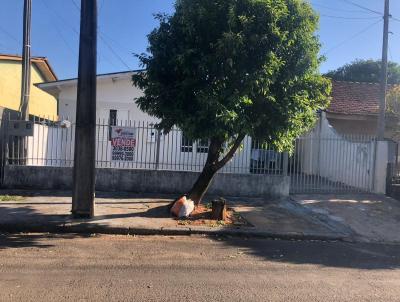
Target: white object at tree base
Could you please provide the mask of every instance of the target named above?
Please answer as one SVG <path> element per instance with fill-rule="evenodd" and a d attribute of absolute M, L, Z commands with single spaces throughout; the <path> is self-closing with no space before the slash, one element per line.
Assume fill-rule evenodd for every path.
<path fill-rule="evenodd" d="M 184 196 L 182 197 L 176 201 L 171 209 L 171 213 L 179 218 L 189 217 L 188 216 L 194 211 L 195 205 L 194 207 L 194 202 L 191 200 L 186 198 L 186 196 Z"/>

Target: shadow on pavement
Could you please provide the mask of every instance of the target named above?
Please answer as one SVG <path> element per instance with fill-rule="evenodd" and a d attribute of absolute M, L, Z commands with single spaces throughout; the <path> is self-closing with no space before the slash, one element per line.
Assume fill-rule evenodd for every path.
<path fill-rule="evenodd" d="M 225 237 L 212 238 L 219 241 L 228 246 L 238 247 L 238 251 L 260 257 L 265 260 L 282 263 L 319 265 L 325 267 L 347 268 L 371 270 L 382 269 L 398 269 L 400 266 L 400 245 L 388 245 L 382 244 L 360 243 L 329 242 L 321 241 L 298 241 L 252 239 Z"/>
<path fill-rule="evenodd" d="M 50 244 L 46 244 L 43 242 L 51 242 L 52 239 L 65 239 L 86 238 L 91 237 L 91 235 L 77 234 L 66 234 L 60 235 L 37 233 L 33 234 L 19 233 L 16 234 L 12 233 L 0 233 L 0 251 L 5 249 L 14 248 L 38 248 L 42 249 L 54 247 L 54 245 Z"/>
<path fill-rule="evenodd" d="M 210 240 L 217 240 L 224 245 L 237 248 L 239 257 L 246 254 L 250 254 L 264 259 L 262 260 L 283 263 L 318 265 L 322 267 L 336 267 L 371 270 L 380 269 L 398 269 L 400 265 L 400 245 L 395 245 L 364 243 L 354 244 L 339 242 L 268 240 L 227 237 L 216 237 L 210 236 Z M 11 207 L 3 206 L 0 215 L 0 227 L 3 232 L 8 232 L 14 234 L 0 234 L 0 249 L 33 247 L 42 248 L 52 247 L 48 244 L 41 244 L 37 241 L 45 235 L 25 235 L 16 233 L 24 231 L 24 226 L 29 225 L 31 232 L 45 232 L 50 222 L 55 226 L 51 232 L 58 233 L 62 228 L 64 223 L 68 221 L 69 215 L 42 214 L 27 206 Z M 111 226 L 96 220 L 99 220 L 138 216 L 143 217 L 169 217 L 167 205 L 157 207 L 148 209 L 147 212 L 106 214 L 98 217 L 91 221 L 82 221 L 81 226 L 83 225 L 85 229 L 84 235 L 71 234 L 63 235 L 63 238 L 73 239 L 80 237 L 90 237 L 94 226 L 100 226 L 107 230 Z M 77 233 L 72 226 L 67 232 Z"/>
<path fill-rule="evenodd" d="M 74 219 L 69 213 L 69 208 L 65 208 L 65 203 L 52 203 L 46 208 L 46 212 L 42 212 L 36 209 L 37 203 L 0 202 L 0 231 L 11 233 L 24 232 L 28 230 L 32 232 L 71 233 L 69 232 L 84 233 L 96 233 L 99 229 L 103 233 L 109 234 L 122 233 L 122 234 L 129 233 L 129 227 L 134 226 L 134 221 L 128 218 L 141 218 L 158 219 L 171 218 L 169 211 L 169 203 L 164 203 L 157 206 L 148 206 L 138 203 L 131 205 L 124 205 L 108 203 L 103 204 L 100 213 L 91 219 Z M 61 205 L 63 208 L 55 207 Z M 67 214 L 59 214 L 64 212 Z"/>
<path fill-rule="evenodd" d="M 0 251 L 5 249 L 12 248 L 25 248 L 29 247 L 42 248 L 49 248 L 53 246 L 51 245 L 39 243 L 39 240 L 43 238 L 43 235 L 36 234 L 34 235 L 27 236 L 24 234 L 0 234 Z"/>

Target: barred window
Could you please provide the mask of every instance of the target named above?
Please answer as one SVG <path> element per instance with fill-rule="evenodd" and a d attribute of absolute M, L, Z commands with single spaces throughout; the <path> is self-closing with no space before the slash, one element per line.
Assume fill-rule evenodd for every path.
<path fill-rule="evenodd" d="M 192 140 L 187 138 L 184 134 L 182 134 L 181 143 L 181 152 L 193 152 L 193 142 Z"/>
<path fill-rule="evenodd" d="M 115 126 L 117 126 L 117 110 L 110 110 L 109 113 L 109 129 L 108 133 L 109 137 L 109 140 L 111 140 L 112 127 Z"/>
<path fill-rule="evenodd" d="M 209 141 L 204 139 L 197 141 L 197 152 L 200 153 L 208 153 L 209 145 Z"/>

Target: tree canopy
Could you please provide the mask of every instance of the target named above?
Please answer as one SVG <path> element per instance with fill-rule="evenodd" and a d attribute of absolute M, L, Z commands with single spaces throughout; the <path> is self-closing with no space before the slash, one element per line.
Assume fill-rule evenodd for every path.
<path fill-rule="evenodd" d="M 148 35 L 149 42 L 148 53 L 138 56 L 146 71 L 133 76 L 134 83 L 144 91 L 144 95 L 135 101 L 142 110 L 161 120 L 159 127 L 168 131 L 175 124 L 191 139 L 209 139 L 211 143 L 205 169 L 218 170 L 230 159 L 246 135 L 274 145 L 279 149 L 290 149 L 295 138 L 314 125 L 317 111 L 327 106 L 330 89 L 330 81 L 319 74 L 321 60 L 319 56 L 320 44 L 316 35 L 319 19 L 308 2 L 301 0 L 176 0 L 174 15 L 169 16 L 160 14 L 156 16 L 161 24 Z M 225 145 L 231 146 L 229 150 L 222 150 Z"/>
<path fill-rule="evenodd" d="M 334 80 L 344 81 L 363 82 L 377 83 L 380 82 L 381 72 L 381 60 L 362 60 L 358 59 L 335 70 L 329 72 L 324 75 Z M 394 62 L 388 62 L 388 84 L 400 84 L 400 65 Z"/>

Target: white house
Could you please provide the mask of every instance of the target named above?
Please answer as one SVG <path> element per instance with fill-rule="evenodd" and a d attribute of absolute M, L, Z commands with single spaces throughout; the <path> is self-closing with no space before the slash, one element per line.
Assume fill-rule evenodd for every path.
<path fill-rule="evenodd" d="M 159 132 L 153 127 L 158 120 L 141 111 L 133 101 L 142 94 L 141 90 L 134 86 L 131 79 L 134 71 L 98 75 L 97 80 L 97 166 L 102 167 L 135 168 L 150 168 L 178 170 L 200 171 L 206 159 L 208 148 L 208 142 L 197 142 L 186 139 L 178 128 L 165 135 Z M 277 170 L 282 168 L 279 155 L 273 156 L 269 153 L 258 151 L 259 147 L 253 144 L 251 138 L 246 137 L 243 146 L 228 165 L 223 170 L 227 172 L 246 173 L 261 173 L 267 169 Z M 73 126 L 76 114 L 77 78 L 39 84 L 37 86 L 58 99 L 60 121 L 68 120 Z M 46 150 L 47 155 L 32 156 L 38 158 L 44 157 L 49 158 L 63 158 L 66 165 L 71 165 L 73 157 L 73 129 L 57 129 L 57 139 L 53 140 L 51 135 L 51 143 L 47 142 L 45 146 L 52 145 Z M 129 152 L 127 158 L 120 160 L 116 159 L 123 153 L 117 153 L 111 142 L 112 126 L 119 127 L 126 127 L 134 132 L 136 146 L 133 154 Z M 60 160 L 52 161 L 56 165 L 60 165 Z M 41 130 L 37 130 L 39 136 Z"/>
<path fill-rule="evenodd" d="M 156 122 L 156 120 L 139 109 L 134 103 L 134 99 L 142 95 L 142 91 L 133 85 L 131 79 L 134 71 L 113 73 L 98 75 L 97 80 L 97 119 L 101 121 L 115 120 L 122 121 L 130 120 Z M 58 110 L 60 118 L 68 119 L 73 122 L 75 120 L 76 110 L 77 86 L 77 79 L 67 79 L 58 81 L 44 83 L 36 85 L 40 88 L 57 98 L 59 102 L 59 106 Z"/>
<path fill-rule="evenodd" d="M 133 85 L 131 78 L 134 72 L 109 73 L 97 76 L 97 100 L 96 165 L 101 168 L 140 169 L 187 171 L 201 171 L 206 160 L 208 149 L 208 141 L 193 141 L 186 138 L 180 129 L 174 129 L 168 133 L 163 133 L 154 127 L 158 120 L 141 111 L 134 102 L 143 92 Z M 296 193 L 313 192 L 372 191 L 375 172 L 374 160 L 376 152 L 375 142 L 363 135 L 347 138 L 333 130 L 326 116 L 322 114 L 320 122 L 314 130 L 296 140 L 295 151 L 289 158 L 268 148 L 247 137 L 234 157 L 221 171 L 227 173 L 278 174 L 288 172 L 291 177 L 291 190 Z M 38 119 L 34 126 L 34 135 L 28 138 L 28 152 L 26 160 L 21 161 L 29 165 L 65 167 L 73 165 L 77 86 L 77 78 L 37 84 L 38 87 L 57 98 L 59 116 L 58 123 L 51 119 Z M 15 151 L 21 146 L 12 144 L 9 149 L 11 154 L 21 154 Z M 22 162 L 17 158 L 7 158 L 10 163 L 18 165 Z"/>

